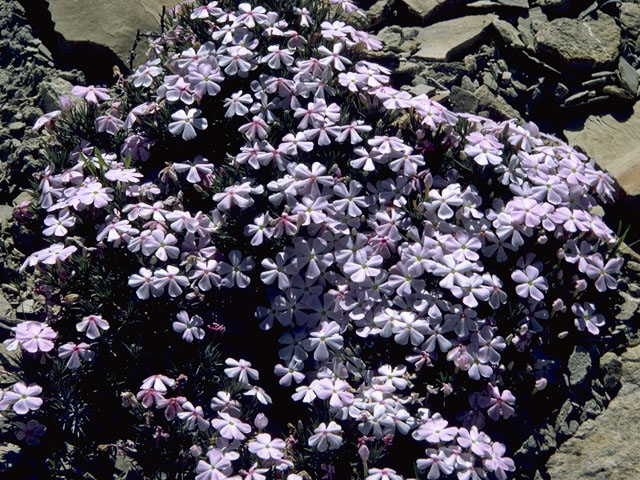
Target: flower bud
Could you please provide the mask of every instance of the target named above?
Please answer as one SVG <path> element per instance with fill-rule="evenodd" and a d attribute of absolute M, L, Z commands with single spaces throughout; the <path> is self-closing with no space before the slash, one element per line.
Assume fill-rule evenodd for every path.
<path fill-rule="evenodd" d="M 581 292 L 585 290 L 587 288 L 587 284 L 586 280 L 582 279 L 580 279 L 576 281 L 575 286 L 575 293 Z"/>
<path fill-rule="evenodd" d="M 261 430 L 267 427 L 268 423 L 269 422 L 267 417 L 262 413 L 258 413 L 254 419 L 254 423 L 255 427 Z"/>
<path fill-rule="evenodd" d="M 547 379 L 544 377 L 537 379 L 535 383 L 535 389 L 536 391 L 540 391 L 545 389 L 548 383 Z"/>
<path fill-rule="evenodd" d="M 370 453 L 369 449 L 366 444 L 362 444 L 358 449 L 358 453 L 363 462 L 366 462 L 369 458 Z"/>
<path fill-rule="evenodd" d="M 562 299 L 558 298 L 553 302 L 552 307 L 552 313 L 555 313 L 564 309 L 566 310 L 566 308 Z"/>
<path fill-rule="evenodd" d="M 444 383 L 441 387 L 441 392 L 446 396 L 450 395 L 453 391 L 453 389 L 450 383 Z"/>
<path fill-rule="evenodd" d="M 202 454 L 202 450 L 200 446 L 193 444 L 189 449 L 189 453 L 195 458 L 197 458 L 201 456 Z"/>
<path fill-rule="evenodd" d="M 540 244 L 546 244 L 548 240 L 548 237 L 545 235 L 540 235 L 537 239 L 537 243 Z"/>

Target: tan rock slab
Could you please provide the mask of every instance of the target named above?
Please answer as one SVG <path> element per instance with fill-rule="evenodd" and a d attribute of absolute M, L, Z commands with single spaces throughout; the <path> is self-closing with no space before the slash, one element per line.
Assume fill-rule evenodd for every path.
<path fill-rule="evenodd" d="M 443 62 L 449 61 L 480 43 L 488 26 L 498 17 L 492 14 L 486 15 L 471 15 L 441 22 L 421 29 L 417 38 L 420 43 L 420 49 L 414 54 L 413 58 L 424 60 Z"/>
<path fill-rule="evenodd" d="M 465 3 L 463 0 L 402 0 L 402 2 L 406 7 L 411 15 L 415 16 L 420 19 L 423 23 L 433 19 L 435 17 L 448 10 L 452 9 Z"/>
<path fill-rule="evenodd" d="M 637 430 L 640 423 L 640 352 L 640 346 L 635 346 L 622 355 L 622 388 L 601 415 L 582 424 L 574 436 L 561 445 L 557 452 L 552 455 L 547 464 L 547 472 L 551 480 L 640 480 L 640 465 L 638 453 L 640 449 L 640 435 Z"/>
<path fill-rule="evenodd" d="M 625 115 L 618 114 L 594 115 L 589 116 L 582 124 L 569 127 L 563 131 L 570 144 L 580 146 L 591 157 L 595 160 L 599 167 L 609 172 L 616 180 L 626 194 L 632 196 L 640 194 L 640 103 L 636 103 L 632 111 Z"/>
<path fill-rule="evenodd" d="M 153 31 L 159 31 L 160 16 L 163 7 L 172 8 L 177 0 L 101 0 L 97 1 L 83 0 L 49 0 L 49 9 L 54 25 L 55 30 L 68 42 L 89 42 L 106 47 L 117 55 L 126 66 L 129 60 L 130 51 L 135 40 L 137 29 L 142 32 Z"/>

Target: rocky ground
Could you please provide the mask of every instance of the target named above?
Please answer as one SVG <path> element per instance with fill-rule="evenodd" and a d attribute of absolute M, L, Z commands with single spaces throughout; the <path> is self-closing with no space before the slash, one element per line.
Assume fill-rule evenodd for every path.
<path fill-rule="evenodd" d="M 380 0 L 366 5 L 367 18 L 361 21 L 387 45 L 374 59 L 395 68 L 394 81 L 413 93 L 425 93 L 459 111 L 468 111 L 500 119 L 514 117 L 534 123 L 580 147 L 615 176 L 621 188 L 621 197 L 608 215 L 611 222 L 632 221 L 639 207 L 640 185 L 640 104 L 636 105 L 640 59 L 640 2 L 545 0 Z M 172 0 L 111 0 L 81 4 L 74 0 L 5 0 L 0 3 L 0 238 L 0 322 L 5 324 L 13 319 L 37 318 L 43 307 L 43 296 L 29 287 L 28 278 L 19 277 L 16 269 L 26 253 L 16 250 L 12 239 L 19 228 L 13 218 L 13 207 L 30 197 L 27 190 L 35 172 L 43 167 L 42 140 L 29 128 L 40 115 L 56 108 L 59 95 L 68 94 L 74 82 L 110 83 L 114 64 L 123 71 L 135 63 L 130 51 L 144 51 L 145 38 L 138 33 L 157 29 L 162 7 L 174 4 Z M 558 405 L 541 405 L 543 423 L 524 427 L 533 432 L 513 456 L 523 467 L 520 478 L 571 480 L 575 478 L 634 480 L 640 478 L 638 463 L 631 461 L 640 449 L 638 404 L 640 400 L 640 344 L 636 314 L 640 301 L 640 260 L 636 255 L 627 265 L 627 281 L 621 288 L 614 332 L 585 347 L 577 347 L 570 356 L 563 380 L 567 390 Z M 14 444 L 1 448 L 0 473 L 21 453 Z M 5 355 L 0 355 L 3 365 L 11 360 Z"/>

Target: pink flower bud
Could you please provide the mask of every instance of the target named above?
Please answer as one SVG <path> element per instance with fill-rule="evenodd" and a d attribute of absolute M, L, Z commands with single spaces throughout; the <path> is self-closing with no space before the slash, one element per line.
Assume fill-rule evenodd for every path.
<path fill-rule="evenodd" d="M 202 450 L 200 446 L 196 445 L 192 445 L 189 449 L 189 453 L 195 458 L 197 458 L 201 456 L 202 454 Z"/>
<path fill-rule="evenodd" d="M 575 285 L 575 289 L 576 293 L 579 292 L 583 291 L 587 288 L 587 284 L 586 280 L 582 279 L 580 279 L 576 281 Z"/>
<path fill-rule="evenodd" d="M 441 392 L 446 396 L 450 395 L 453 391 L 453 389 L 450 383 L 444 383 L 441 388 Z"/>
<path fill-rule="evenodd" d="M 540 244 L 546 244 L 548 240 L 548 237 L 545 235 L 540 235 L 537 239 L 537 243 Z"/>
<path fill-rule="evenodd" d="M 255 418 L 254 421 L 254 425 L 260 430 L 261 430 L 267 427 L 269 421 L 267 417 L 262 413 L 258 413 Z"/>
<path fill-rule="evenodd" d="M 558 259 L 561 260 L 563 260 L 565 257 L 565 252 L 561 247 L 559 250 L 558 248 L 557 255 L 556 253 Z"/>
<path fill-rule="evenodd" d="M 546 378 L 542 377 L 542 378 L 537 379 L 535 383 L 535 389 L 538 391 L 544 390 L 546 387 L 548 382 Z"/>
<path fill-rule="evenodd" d="M 562 299 L 559 298 L 555 300 L 554 301 L 552 305 L 552 313 L 554 313 L 563 310 L 563 308 L 566 309 L 566 308 Z"/>
<path fill-rule="evenodd" d="M 369 448 L 365 445 L 367 444 L 362 444 L 358 449 L 358 453 L 363 462 L 367 461 L 369 457 L 370 453 Z"/>

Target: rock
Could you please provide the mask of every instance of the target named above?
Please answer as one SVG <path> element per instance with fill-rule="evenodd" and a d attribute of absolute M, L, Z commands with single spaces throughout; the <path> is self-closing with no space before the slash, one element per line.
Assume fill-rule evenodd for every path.
<path fill-rule="evenodd" d="M 633 100 L 634 96 L 627 90 L 623 88 L 616 86 L 612 85 L 608 85 L 603 88 L 602 92 L 607 95 L 618 98 L 626 100 Z"/>
<path fill-rule="evenodd" d="M 428 96 L 432 96 L 436 92 L 436 88 L 432 86 L 425 84 L 420 84 L 407 87 L 406 90 L 413 95 L 416 96 L 424 94 Z"/>
<path fill-rule="evenodd" d="M 133 46 L 138 28 L 141 32 L 154 31 L 159 31 L 159 24 L 160 16 L 163 6 L 170 8 L 174 6 L 176 0 L 116 0 L 93 2 L 79 2 L 75 0 L 49 0 L 49 10 L 54 26 L 55 32 L 61 35 L 65 42 L 72 44 L 91 44 L 103 47 L 114 54 L 124 65 L 128 64 L 130 52 Z"/>
<path fill-rule="evenodd" d="M 11 135 L 17 137 L 21 137 L 23 133 L 26 126 L 26 124 L 20 121 L 9 123 L 7 127 Z"/>
<path fill-rule="evenodd" d="M 517 29 L 510 23 L 500 19 L 495 19 L 492 24 L 496 33 L 501 41 L 506 47 L 518 50 L 524 49 L 525 45 L 520 38 L 520 36 Z"/>
<path fill-rule="evenodd" d="M 538 456 L 547 454 L 553 451 L 557 448 L 556 434 L 552 425 L 545 425 L 524 441 L 520 449 L 515 452 L 514 459 L 518 466 L 530 470 L 533 468 L 537 461 Z"/>
<path fill-rule="evenodd" d="M 39 88 L 38 103 L 46 113 L 60 108 L 59 103 L 59 97 L 65 95 L 66 95 L 73 99 L 71 92 L 73 85 L 68 81 L 60 77 L 55 77 L 44 80 L 41 84 Z"/>
<path fill-rule="evenodd" d="M 438 23 L 421 29 L 417 39 L 421 42 L 421 47 L 413 56 L 414 58 L 431 61 L 446 62 L 472 48 L 480 42 L 486 29 L 497 17 L 491 13 L 487 15 L 475 15 L 458 18 Z"/>
<path fill-rule="evenodd" d="M 571 144 L 580 146 L 589 156 L 594 158 L 599 167 L 608 171 L 616 180 L 626 194 L 631 196 L 640 194 L 640 158 L 637 154 L 640 150 L 640 104 L 636 103 L 632 111 L 627 112 L 598 115 L 591 115 L 584 120 L 568 125 L 564 132 L 565 136 Z"/>
<path fill-rule="evenodd" d="M 631 98 L 635 98 L 638 91 L 639 81 L 639 76 L 635 69 L 622 57 L 620 57 L 618 67 L 618 73 L 619 71 L 621 85 L 628 91 L 631 96 Z"/>
<path fill-rule="evenodd" d="M 621 32 L 614 19 L 606 14 L 600 13 L 595 21 L 591 19 L 582 21 L 568 18 L 558 18 L 545 25 L 535 36 L 535 48 L 540 59 L 564 71 L 579 73 L 587 73 L 597 69 L 609 67 L 618 59 L 621 36 Z"/>
<path fill-rule="evenodd" d="M 378 32 L 375 37 L 382 42 L 385 48 L 390 48 L 394 50 L 400 47 L 402 43 L 403 38 L 402 33 L 402 28 L 396 25 L 385 27 Z"/>
<path fill-rule="evenodd" d="M 588 379 L 592 366 L 593 361 L 589 352 L 586 348 L 578 344 L 574 349 L 573 352 L 569 358 L 567 367 L 569 374 L 569 385 L 573 387 L 581 385 Z"/>
<path fill-rule="evenodd" d="M 579 427 L 579 422 L 574 418 L 575 408 L 571 400 L 567 399 L 563 404 L 556 418 L 555 427 L 556 431 L 559 435 L 567 437 L 573 435 Z"/>
<path fill-rule="evenodd" d="M 447 11 L 449 11 L 458 7 L 465 3 L 464 0 L 401 0 L 401 2 L 405 7 L 410 15 L 416 17 L 421 23 L 426 23 Z"/>
<path fill-rule="evenodd" d="M 13 318 L 15 314 L 15 313 L 10 303 L 5 297 L 5 296 L 0 293 L 0 317 L 6 317 Z"/>
<path fill-rule="evenodd" d="M 366 17 L 354 16 L 355 24 L 359 27 L 369 29 L 378 25 L 383 22 L 390 9 L 393 5 L 393 0 L 378 0 L 365 11 Z"/>
<path fill-rule="evenodd" d="M 550 458 L 546 465 L 549 478 L 555 480 L 636 480 L 640 478 L 640 462 L 635 461 L 640 450 L 640 436 L 637 429 L 640 424 L 640 367 L 640 345 L 630 349 L 621 356 L 622 370 L 621 387 L 619 393 L 610 403 L 605 411 L 593 420 L 588 420 L 580 426 L 575 435 L 564 443 Z"/>
<path fill-rule="evenodd" d="M 512 118 L 516 118 L 522 120 L 522 118 L 517 110 L 510 106 L 503 98 L 492 93 L 486 85 L 481 86 L 475 90 L 474 94 L 478 99 L 480 109 L 486 110 L 494 117 L 500 120 L 507 120 Z"/>
<path fill-rule="evenodd" d="M 615 390 L 620 383 L 622 375 L 622 364 L 618 356 L 612 352 L 607 352 L 600 358 L 600 368 L 604 374 L 603 380 L 605 388 L 610 392 Z"/>
<path fill-rule="evenodd" d="M 9 223 L 12 219 L 13 211 L 13 207 L 8 205 L 0 205 L 0 232 L 6 229 Z"/>
<path fill-rule="evenodd" d="M 463 89 L 457 86 L 453 86 L 451 90 L 450 101 L 455 111 L 460 112 L 476 113 L 478 111 L 479 101 L 477 97 L 471 92 Z"/>
<path fill-rule="evenodd" d="M 499 5 L 506 7 L 521 9 L 528 10 L 529 8 L 529 4 L 528 0 L 496 0 Z"/>
<path fill-rule="evenodd" d="M 622 302 L 619 306 L 619 310 L 615 317 L 616 320 L 625 321 L 631 320 L 634 316 L 638 309 L 640 305 L 640 300 L 632 296 L 626 292 L 621 291 L 619 294 L 622 299 Z M 629 262 L 629 264 L 633 264 L 636 262 Z"/>
<path fill-rule="evenodd" d="M 482 73 L 482 80 L 483 84 L 487 86 L 491 91 L 496 92 L 498 88 L 498 85 L 494 76 L 490 73 L 486 71 Z"/>
<path fill-rule="evenodd" d="M 619 17 L 622 28 L 632 38 L 636 38 L 640 37 L 640 4 L 628 2 L 624 2 L 620 4 L 620 15 Z"/>
<path fill-rule="evenodd" d="M 22 455 L 22 449 L 18 445 L 11 443 L 3 443 L 0 447 L 0 472 L 8 472 L 17 464 L 20 459 Z"/>

